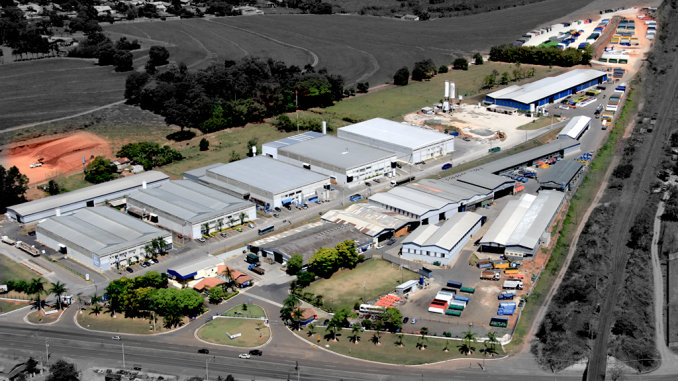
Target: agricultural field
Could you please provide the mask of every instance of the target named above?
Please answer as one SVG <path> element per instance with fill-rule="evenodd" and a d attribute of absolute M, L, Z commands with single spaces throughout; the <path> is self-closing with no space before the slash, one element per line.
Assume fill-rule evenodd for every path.
<path fill-rule="evenodd" d="M 329 278 L 319 280 L 304 289 L 304 292 L 310 292 L 316 295 L 323 295 L 325 305 L 337 309 L 343 306 L 351 307 L 363 297 L 363 292 L 367 301 L 393 290 L 398 285 L 409 280 L 418 279 L 418 274 L 408 270 L 400 270 L 387 261 L 372 259 L 358 265 L 355 269 L 338 271 Z M 365 282 L 364 291 L 362 283 Z"/>

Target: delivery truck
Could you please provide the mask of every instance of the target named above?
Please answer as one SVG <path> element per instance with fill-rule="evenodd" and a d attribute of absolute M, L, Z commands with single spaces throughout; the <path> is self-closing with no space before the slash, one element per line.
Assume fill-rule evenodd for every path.
<path fill-rule="evenodd" d="M 497 273 L 493 271 L 483 271 L 480 276 L 480 279 L 489 280 L 493 280 L 497 281 L 500 280 L 501 276 Z"/>
<path fill-rule="evenodd" d="M 508 280 L 503 283 L 503 289 L 513 289 L 522 290 L 523 288 L 523 283 L 522 281 L 512 280 Z"/>

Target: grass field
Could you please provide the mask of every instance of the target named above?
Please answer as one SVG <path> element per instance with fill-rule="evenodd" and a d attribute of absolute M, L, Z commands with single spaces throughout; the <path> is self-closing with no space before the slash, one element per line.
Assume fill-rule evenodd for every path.
<path fill-rule="evenodd" d="M 81 314 L 77 313 L 77 321 L 80 326 L 92 330 L 114 333 L 145 334 L 152 334 L 162 332 L 166 332 L 171 330 L 164 327 L 164 320 L 161 316 L 157 316 L 156 327 L 156 332 L 153 331 L 153 324 L 151 319 L 135 318 L 137 319 L 125 318 L 123 313 L 117 313 L 116 318 L 112 318 L 112 313 L 106 308 L 97 316 L 92 312 L 91 307 L 86 307 Z M 182 325 L 188 323 L 188 318 L 184 318 Z"/>
<path fill-rule="evenodd" d="M 307 327 L 299 331 L 294 332 L 309 342 L 322 346 L 325 349 L 348 356 L 378 362 L 405 365 L 414 365 L 438 362 L 458 358 L 482 358 L 484 347 L 482 343 L 471 344 L 477 349 L 469 356 L 462 353 L 459 347 L 463 342 L 456 340 L 449 340 L 427 336 L 424 342 L 425 350 L 420 350 L 416 344 L 421 341 L 421 336 L 404 335 L 402 341 L 403 348 L 399 346 L 398 335 L 381 332 L 381 345 L 377 345 L 376 337 L 374 332 L 364 332 L 359 335 L 359 343 L 354 345 L 352 331 L 347 329 L 337 332 L 337 342 L 332 341 L 333 336 L 322 328 L 316 328 L 314 333 L 310 334 Z M 500 345 L 495 345 L 496 356 L 502 356 L 504 352 Z M 449 351 L 445 352 L 446 344 Z"/>
<path fill-rule="evenodd" d="M 0 314 L 1 314 L 16 310 L 30 305 L 30 302 L 26 301 L 20 301 L 8 300 L 0 299 Z M 7 296 L 5 295 L 3 294 L 3 296 Z"/>
<path fill-rule="evenodd" d="M 216 318 L 205 325 L 198 330 L 197 335 L 201 339 L 211 343 L 240 347 L 256 347 L 262 345 L 267 342 L 270 336 L 270 329 L 263 325 L 264 320 L 254 319 L 230 318 Z M 231 336 L 240 333 L 241 336 L 232 340 L 226 335 L 227 331 Z M 261 326 L 261 331 L 257 325 L 258 322 Z"/>
<path fill-rule="evenodd" d="M 552 122 L 553 121 L 553 123 L 557 123 L 557 120 L 553 120 L 549 117 L 542 117 L 538 119 L 535 119 L 531 122 L 517 128 L 519 130 L 537 130 L 547 126 L 550 126 Z"/>
<path fill-rule="evenodd" d="M 10 280 L 24 280 L 28 282 L 33 278 L 36 278 L 40 276 L 39 274 L 3 255 L 0 255 L 0 284 L 4 284 Z"/>
<path fill-rule="evenodd" d="M 42 315 L 40 311 L 36 310 L 31 312 L 27 315 L 27 320 L 34 324 L 45 324 L 54 322 L 58 320 L 61 312 L 54 313 L 49 315 Z M 48 308 L 47 311 L 51 311 Z"/>
<path fill-rule="evenodd" d="M 112 67 L 97 67 L 92 60 L 63 59 L 48 59 L 35 61 L 14 63 L 3 65 L 0 75 L 0 101 L 4 111 L 0 115 L 0 130 L 10 127 L 43 120 L 48 120 L 75 114 L 123 99 L 124 83 L 127 73 L 115 73 Z"/>
<path fill-rule="evenodd" d="M 303 290 L 306 292 L 310 292 L 316 295 L 323 295 L 325 304 L 336 309 L 342 306 L 352 306 L 363 297 L 363 282 L 365 282 L 365 300 L 370 300 L 390 291 L 403 282 L 414 279 L 418 279 L 418 275 L 412 271 L 406 270 L 401 271 L 396 267 L 392 267 L 390 263 L 383 260 L 371 259 L 351 270 L 345 270 L 335 273 L 331 278 L 318 280 Z"/>
<path fill-rule="evenodd" d="M 237 306 L 236 306 L 227 311 L 222 314 L 222 316 L 245 317 L 253 318 L 266 317 L 265 311 L 260 306 L 252 304 L 247 304 L 245 311 L 242 304 Z"/>

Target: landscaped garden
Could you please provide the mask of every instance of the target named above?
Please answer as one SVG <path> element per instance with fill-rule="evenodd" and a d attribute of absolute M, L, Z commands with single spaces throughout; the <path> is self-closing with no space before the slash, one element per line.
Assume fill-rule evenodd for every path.
<path fill-rule="evenodd" d="M 429 336 L 416 335 L 407 335 L 379 332 L 379 339 L 376 332 L 368 332 L 349 329 L 343 329 L 336 332 L 337 342 L 333 341 L 333 334 L 324 327 L 315 327 L 311 330 L 308 326 L 294 332 L 302 338 L 325 349 L 344 355 L 365 360 L 402 365 L 415 365 L 461 358 L 467 359 L 471 358 L 482 359 L 485 355 L 487 359 L 505 355 L 502 347 L 497 342 L 493 345 L 470 341 L 462 341 Z M 469 356 L 469 347 L 473 348 Z M 358 343 L 354 343 L 357 337 Z"/>
<path fill-rule="evenodd" d="M 200 328 L 197 333 L 198 337 L 205 341 L 216 344 L 243 347 L 256 347 L 265 344 L 270 339 L 270 330 L 264 323 L 264 319 L 237 317 L 238 316 L 248 316 L 266 317 L 264 310 L 259 306 L 251 304 L 242 304 L 227 311 L 222 315 L 230 317 L 215 318 Z"/>
<path fill-rule="evenodd" d="M 363 299 L 363 293 L 366 300 L 370 300 L 391 291 L 400 284 L 409 280 L 418 279 L 418 275 L 410 270 L 402 269 L 384 260 L 370 259 L 352 269 L 341 270 L 333 274 L 329 278 L 316 281 L 304 289 L 304 293 L 310 293 L 323 296 L 324 305 L 337 309 L 343 306 L 353 307 L 355 303 Z"/>

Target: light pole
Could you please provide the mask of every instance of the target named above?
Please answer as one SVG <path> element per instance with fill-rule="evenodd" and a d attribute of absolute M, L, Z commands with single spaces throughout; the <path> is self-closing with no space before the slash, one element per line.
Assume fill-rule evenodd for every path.
<path fill-rule="evenodd" d="M 45 363 L 47 364 L 49 361 L 49 349 L 48 351 L 49 346 L 48 341 L 49 343 L 49 339 L 47 339 L 45 340 L 46 348 L 46 359 Z"/>
<path fill-rule="evenodd" d="M 366 303 L 367 303 L 365 299 L 366 295 L 365 287 L 366 285 L 366 281 L 363 281 L 362 283 L 364 290 L 363 302 Z"/>
<path fill-rule="evenodd" d="M 298 363 L 298 361 L 296 361 L 295 371 L 296 369 L 297 371 L 298 377 L 298 381 L 300 380 L 300 371 Z"/>
<path fill-rule="evenodd" d="M 127 367 L 125 365 L 125 360 L 124 347 L 124 343 L 122 343 L 122 352 L 123 368 Z"/>

